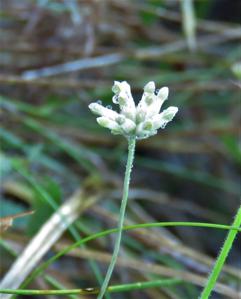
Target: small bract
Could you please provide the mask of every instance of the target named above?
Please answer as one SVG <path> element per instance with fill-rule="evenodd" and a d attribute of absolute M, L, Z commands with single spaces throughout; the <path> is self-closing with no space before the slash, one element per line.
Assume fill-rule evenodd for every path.
<path fill-rule="evenodd" d="M 156 134 L 158 129 L 160 128 L 164 129 L 167 123 L 173 119 L 179 108 L 172 106 L 159 113 L 162 105 L 168 96 L 168 87 L 163 87 L 156 93 L 155 83 L 151 81 L 144 86 L 144 91 L 142 97 L 137 106 L 136 107 L 131 92 L 130 85 L 125 81 L 120 82 L 115 80 L 112 89 L 114 95 L 112 99 L 113 103 L 119 105 L 119 112 L 114 111 L 97 102 L 89 105 L 90 110 L 101 117 L 97 117 L 97 122 L 102 126 L 110 129 L 113 134 L 121 134 L 128 138 L 134 136 L 138 139 L 144 139 Z"/>

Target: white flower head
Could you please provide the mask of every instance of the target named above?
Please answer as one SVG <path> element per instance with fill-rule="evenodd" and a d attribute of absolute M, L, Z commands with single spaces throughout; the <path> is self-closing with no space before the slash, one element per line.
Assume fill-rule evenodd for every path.
<path fill-rule="evenodd" d="M 112 100 L 114 104 L 118 104 L 120 109 L 119 113 L 107 107 L 105 107 L 98 103 L 92 103 L 88 106 L 92 112 L 100 116 L 97 118 L 97 122 L 102 126 L 110 129 L 113 134 L 121 134 L 128 138 L 129 137 L 134 136 L 138 139 L 144 139 L 156 134 L 159 128 L 165 128 L 166 124 L 172 120 L 178 111 L 178 108 L 172 106 L 159 113 L 162 105 L 167 98 L 169 90 L 168 87 L 164 87 L 157 91 L 156 92 L 155 84 L 152 80 L 144 86 L 144 93 L 138 105 L 136 106 L 131 93 L 130 85 L 125 81 L 120 82 L 115 80 L 112 89 L 114 93 Z"/>

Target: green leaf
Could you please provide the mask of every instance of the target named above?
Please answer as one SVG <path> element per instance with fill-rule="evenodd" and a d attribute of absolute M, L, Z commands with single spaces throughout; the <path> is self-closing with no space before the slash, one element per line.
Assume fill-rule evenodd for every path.
<path fill-rule="evenodd" d="M 229 154 L 237 163 L 241 164 L 241 149 L 240 147 L 238 138 L 234 136 L 230 135 L 226 135 L 221 138 Z"/>

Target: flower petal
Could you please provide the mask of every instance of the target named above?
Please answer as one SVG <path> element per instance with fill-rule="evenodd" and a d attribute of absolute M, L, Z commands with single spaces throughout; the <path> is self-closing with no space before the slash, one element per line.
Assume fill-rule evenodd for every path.
<path fill-rule="evenodd" d="M 155 91 L 155 83 L 152 81 L 148 82 L 144 87 L 144 92 L 149 93 L 154 93 Z"/>
<path fill-rule="evenodd" d="M 172 120 L 177 112 L 178 112 L 178 108 L 172 106 L 170 107 L 162 112 L 162 113 L 155 115 L 151 118 L 151 120 L 153 124 L 153 129 L 157 130 L 157 129 L 161 128 L 165 128 L 166 124 Z"/>
<path fill-rule="evenodd" d="M 119 103 L 121 111 L 124 106 L 131 108 L 133 111 L 135 111 L 135 103 L 132 96 L 131 91 L 130 85 L 125 81 L 120 82 L 118 81 L 114 81 L 114 86 L 113 84 L 112 90 L 115 94 L 115 96 L 113 98 L 113 102 L 115 103 Z"/>
<path fill-rule="evenodd" d="M 121 134 L 126 137 L 131 136 L 136 136 L 137 139 L 143 139 L 156 134 L 158 128 L 164 128 L 166 124 L 172 120 L 179 108 L 175 107 L 170 107 L 159 114 L 159 112 L 164 101 L 167 99 L 169 91 L 167 87 L 161 88 L 156 94 L 155 89 L 155 83 L 152 81 L 148 82 L 144 87 L 144 91 L 140 101 L 136 107 L 133 98 L 132 98 L 130 85 L 125 81 L 114 81 L 114 84 L 112 88 L 114 95 L 112 99 L 115 104 L 119 104 L 120 110 L 120 114 L 97 103 L 93 103 L 89 105 L 90 110 L 96 114 L 102 116 L 97 118 L 97 122 L 102 126 L 110 129 L 113 134 Z"/>
<path fill-rule="evenodd" d="M 154 93 L 155 92 L 145 92 L 145 88 L 144 87 L 144 92 L 140 101 L 137 106 L 136 110 L 137 120 L 142 119 L 143 121 L 143 117 L 144 115 L 147 116 L 148 112 L 148 111 L 155 100 L 156 96 Z M 150 86 L 146 88 L 149 91 L 153 90 L 152 89 Z M 150 83 L 151 83 L 150 81 L 147 85 Z"/>
<path fill-rule="evenodd" d="M 164 110 L 161 114 L 164 120 L 165 119 L 167 121 L 171 121 L 174 117 L 177 112 L 178 112 L 178 108 L 174 106 L 170 106 L 170 107 Z"/>
<path fill-rule="evenodd" d="M 103 105 L 101 105 L 97 103 L 92 103 L 89 105 L 89 109 L 94 113 L 98 115 L 106 117 L 113 120 L 117 120 L 115 119 L 120 116 L 119 115 L 117 112 L 102 106 Z"/>
<path fill-rule="evenodd" d="M 121 81 L 114 81 L 114 86 L 113 84 L 112 90 L 115 94 L 119 94 L 120 92 L 124 90 L 128 92 L 130 92 L 130 85 L 125 81 L 119 82 Z"/>
<path fill-rule="evenodd" d="M 163 87 L 158 91 L 157 96 L 160 100 L 164 102 L 168 97 L 169 93 L 169 91 L 168 87 Z"/>
<path fill-rule="evenodd" d="M 98 124 L 106 128 L 110 128 L 109 129 L 117 131 L 117 130 L 121 130 L 120 126 L 114 121 L 106 117 L 98 117 L 97 120 Z"/>
<path fill-rule="evenodd" d="M 121 126 L 121 127 L 125 132 L 126 133 L 128 134 L 134 131 L 136 127 L 136 124 L 131 120 L 126 118 L 124 122 Z"/>
<path fill-rule="evenodd" d="M 158 114 L 160 110 L 162 105 L 167 98 L 168 96 L 169 91 L 168 87 L 164 87 L 160 89 L 157 95 L 156 97 L 156 94 L 153 98 L 153 101 L 151 105 L 148 108 L 147 117 L 149 117 L 149 118 L 155 115 L 156 114 Z"/>

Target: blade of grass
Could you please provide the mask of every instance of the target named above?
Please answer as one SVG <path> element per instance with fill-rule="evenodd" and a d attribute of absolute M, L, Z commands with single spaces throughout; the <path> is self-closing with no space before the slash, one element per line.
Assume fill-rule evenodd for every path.
<path fill-rule="evenodd" d="M 13 163 L 14 168 L 34 187 L 36 191 L 40 193 L 43 198 L 53 209 L 54 211 L 58 211 L 58 206 L 48 193 L 42 188 L 34 178 L 33 176 L 32 176 L 17 163 Z M 96 264 L 91 259 L 90 261 L 90 265 L 96 277 L 100 284 L 102 281 L 102 276 Z M 79 236 L 78 231 L 71 223 L 69 226 L 68 224 L 68 229 L 70 232 L 75 241 L 79 241 L 80 242 L 81 240 Z M 65 217 L 60 214 L 60 218 L 61 216 L 64 223 L 65 221 Z M 22 279 L 24 279 L 23 274 L 21 275 Z M 10 273 L 8 276 L 10 276 L 11 272 Z"/>
<path fill-rule="evenodd" d="M 125 292 L 129 292 L 135 290 L 139 290 L 149 288 L 159 287 L 164 286 L 166 287 L 182 283 L 182 279 L 177 279 L 173 278 L 175 279 L 169 279 L 155 280 L 147 282 L 138 282 L 134 283 L 126 284 L 111 286 L 108 287 L 108 292 L 110 293 Z M 83 289 L 61 290 L 20 290 L 4 289 L 0 289 L 0 293 L 5 294 L 31 295 L 71 295 L 69 294 L 87 295 L 98 294 L 99 290 L 95 288 L 88 288 L 87 289 Z"/>
<path fill-rule="evenodd" d="M 193 4 L 193 0 L 182 0 L 180 1 L 182 12 L 182 24 L 184 32 L 186 37 L 189 50 L 192 51 L 196 49 L 196 38 L 195 33 L 196 25 L 194 9 Z"/>
<path fill-rule="evenodd" d="M 71 245 L 62 250 L 52 257 L 43 263 L 32 272 L 22 285 L 21 287 L 23 288 L 27 286 L 31 281 L 39 275 L 51 264 L 59 258 L 75 248 L 92 240 L 108 235 L 112 233 L 116 233 L 117 229 L 116 228 L 100 232 L 84 238 L 74 244 Z M 190 222 L 161 222 L 157 223 L 147 223 L 128 226 L 124 226 L 123 230 L 129 230 L 141 228 L 156 227 L 181 226 L 186 227 L 184 226 L 191 227 L 202 227 L 227 230 L 225 229 L 229 229 L 234 230 L 241 232 L 241 228 L 237 228 L 224 225 L 208 223 Z"/>

